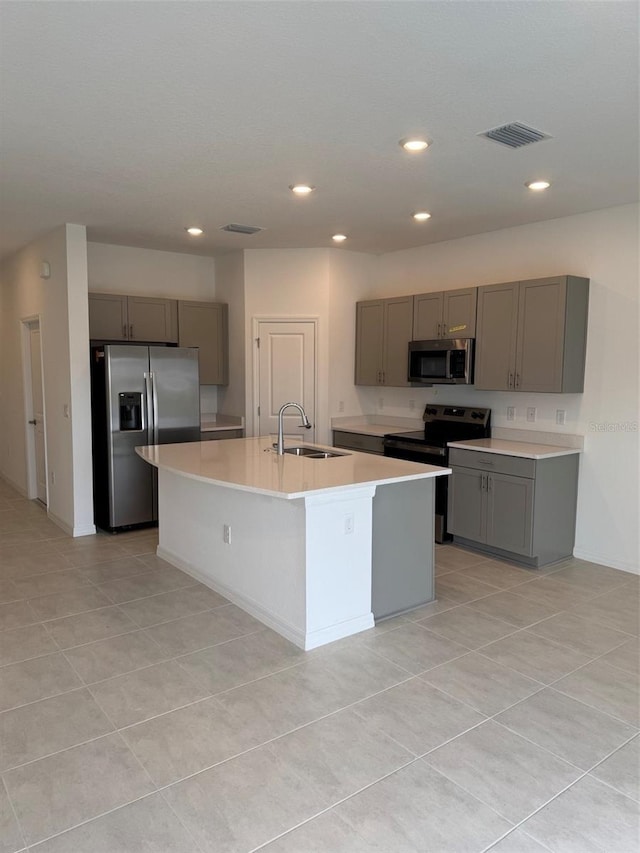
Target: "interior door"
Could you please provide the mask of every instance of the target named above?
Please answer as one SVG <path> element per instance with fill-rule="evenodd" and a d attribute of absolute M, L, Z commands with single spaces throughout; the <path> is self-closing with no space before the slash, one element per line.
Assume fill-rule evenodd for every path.
<path fill-rule="evenodd" d="M 47 505 L 47 483 L 43 389 L 40 328 L 38 323 L 30 326 L 30 368 L 31 372 L 32 416 L 35 438 L 35 458 L 37 497 L 43 504 Z"/>
<path fill-rule="evenodd" d="M 284 432 L 310 442 L 315 441 L 316 356 L 315 323 L 308 321 L 262 321 L 258 323 L 258 435 L 278 435 L 278 410 L 286 402 L 295 402 L 302 405 L 313 426 L 311 430 L 300 429 L 300 414 L 293 407 L 284 413 Z"/>

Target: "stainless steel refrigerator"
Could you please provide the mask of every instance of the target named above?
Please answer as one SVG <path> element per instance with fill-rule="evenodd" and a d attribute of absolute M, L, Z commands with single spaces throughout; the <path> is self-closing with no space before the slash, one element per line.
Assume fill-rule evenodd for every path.
<path fill-rule="evenodd" d="M 98 527 L 111 531 L 157 522 L 157 471 L 139 458 L 135 452 L 136 446 L 196 441 L 200 440 L 200 411 L 198 349 L 157 346 L 123 345 L 100 345 L 91 348 L 92 435 L 93 445 L 94 507 L 95 522 Z"/>

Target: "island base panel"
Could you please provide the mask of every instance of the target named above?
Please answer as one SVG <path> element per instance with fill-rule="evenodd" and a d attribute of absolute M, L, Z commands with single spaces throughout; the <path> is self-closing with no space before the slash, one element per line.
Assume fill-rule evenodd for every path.
<path fill-rule="evenodd" d="M 371 501 L 376 487 L 355 487 L 330 496 L 318 495 L 292 500 L 287 500 L 207 483 L 161 469 L 159 473 L 159 540 L 158 555 L 212 588 L 303 649 L 310 649 L 372 627 L 374 623 L 371 608 Z M 231 527 L 230 544 L 224 541 L 224 525 Z"/>
<path fill-rule="evenodd" d="M 372 604 L 372 611 L 376 620 L 402 614 L 434 600 L 435 591 L 434 584 L 434 478 L 378 486 L 373 502 Z"/>

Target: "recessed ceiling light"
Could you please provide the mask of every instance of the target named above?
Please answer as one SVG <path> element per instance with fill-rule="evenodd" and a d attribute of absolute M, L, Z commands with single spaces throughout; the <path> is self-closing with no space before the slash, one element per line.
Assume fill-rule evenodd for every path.
<path fill-rule="evenodd" d="M 203 229 L 193 226 L 195 227 L 189 227 L 185 229 L 189 235 L 194 236 L 200 236 L 204 233 Z"/>
<path fill-rule="evenodd" d="M 408 138 L 400 140 L 399 143 L 403 148 L 405 150 L 412 153 L 426 150 L 431 143 L 431 140 L 426 138 L 419 138 Z"/>
<path fill-rule="evenodd" d="M 431 214 L 425 211 L 420 211 L 413 214 L 413 217 L 415 220 L 420 222 L 425 221 L 431 218 Z"/>
<path fill-rule="evenodd" d="M 343 234 L 336 234 L 331 237 L 334 241 L 339 243 L 345 241 L 347 238 L 347 236 Z"/>
<path fill-rule="evenodd" d="M 538 180 L 525 183 L 525 186 L 531 190 L 538 191 L 544 190 L 550 187 L 550 182 L 542 180 Z"/>
<path fill-rule="evenodd" d="M 308 195 L 314 191 L 315 187 L 311 185 L 301 184 L 297 184 L 293 185 L 290 185 L 289 188 L 294 194 L 302 196 Z"/>

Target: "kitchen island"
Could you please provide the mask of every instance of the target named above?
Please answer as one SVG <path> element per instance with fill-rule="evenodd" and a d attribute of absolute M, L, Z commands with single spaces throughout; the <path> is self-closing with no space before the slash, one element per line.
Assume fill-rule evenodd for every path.
<path fill-rule="evenodd" d="M 159 556 L 206 584 L 303 649 L 310 649 L 372 627 L 375 618 L 382 618 L 420 606 L 434 598 L 433 498 L 435 477 L 450 474 L 448 469 L 350 451 L 328 459 L 275 454 L 270 437 L 138 447 L 137 454 L 158 469 L 159 521 Z"/>

